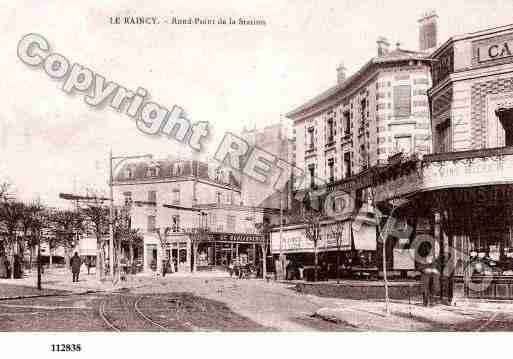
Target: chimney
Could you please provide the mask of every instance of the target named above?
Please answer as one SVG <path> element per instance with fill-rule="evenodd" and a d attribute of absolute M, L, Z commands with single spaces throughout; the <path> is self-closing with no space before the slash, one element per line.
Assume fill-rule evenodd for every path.
<path fill-rule="evenodd" d="M 435 11 L 433 10 L 423 13 L 418 21 L 419 25 L 419 50 L 427 52 L 437 47 L 437 21 L 438 17 Z"/>
<path fill-rule="evenodd" d="M 386 37 L 380 36 L 377 40 L 377 53 L 378 57 L 380 57 L 386 55 L 389 51 L 389 47 L 390 45 Z"/>
<path fill-rule="evenodd" d="M 340 63 L 336 69 L 337 73 L 337 84 L 340 84 L 345 80 L 346 76 L 346 69 L 343 63 Z"/>

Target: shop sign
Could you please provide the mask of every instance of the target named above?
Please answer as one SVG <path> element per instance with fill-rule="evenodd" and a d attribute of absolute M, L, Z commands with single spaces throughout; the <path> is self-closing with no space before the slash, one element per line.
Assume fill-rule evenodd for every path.
<path fill-rule="evenodd" d="M 494 42 L 477 46 L 477 56 L 478 62 L 483 62 L 496 60 L 505 58 L 513 56 L 513 37 L 509 36 L 509 38 L 503 38 Z"/>
<path fill-rule="evenodd" d="M 273 253 L 277 253 L 281 251 L 303 252 L 313 252 L 314 248 L 313 241 L 309 240 L 306 236 L 304 227 L 296 229 L 288 230 L 284 229 L 280 240 L 280 231 L 275 231 L 271 232 L 271 250 Z M 317 248 L 319 251 L 329 249 L 337 249 L 337 237 L 340 232 L 342 236 L 341 238 L 340 249 L 347 250 L 351 248 L 351 232 L 350 234 L 351 225 L 349 221 L 346 221 L 341 227 L 334 229 L 335 224 L 327 224 L 322 226 L 320 230 L 320 238 L 317 244 Z"/>
<path fill-rule="evenodd" d="M 508 155 L 500 157 L 474 158 L 469 160 L 432 162 L 424 168 L 423 178 L 424 184 L 424 188 L 430 189 L 450 187 L 459 187 L 467 185 L 480 185 L 506 183 L 513 183 L 513 156 Z"/>
<path fill-rule="evenodd" d="M 282 230 L 281 241 L 280 238 L 280 231 L 271 232 L 271 251 L 275 253 L 282 251 L 290 251 L 313 250 L 313 242 L 307 239 L 303 228 L 288 230 Z"/>
<path fill-rule="evenodd" d="M 410 270 L 415 269 L 415 249 L 397 249 L 397 248 L 393 250 L 393 268 L 397 270 Z"/>

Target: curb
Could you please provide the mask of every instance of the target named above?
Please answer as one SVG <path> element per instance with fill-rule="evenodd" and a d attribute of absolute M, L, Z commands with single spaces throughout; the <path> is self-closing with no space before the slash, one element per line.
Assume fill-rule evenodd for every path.
<path fill-rule="evenodd" d="M 23 299 L 37 298 L 65 296 L 80 295 L 103 292 L 105 292 L 101 290 L 85 290 L 87 291 L 75 292 L 59 293 L 43 294 L 25 295 L 6 297 L 0 297 L 0 301 Z"/>
<path fill-rule="evenodd" d="M 139 285 L 141 286 L 128 287 L 124 287 L 108 289 L 89 289 L 78 292 L 65 291 L 64 293 L 35 294 L 31 295 L 23 295 L 7 297 L 0 297 L 0 301 L 12 300 L 23 299 L 40 298 L 47 297 L 58 297 L 78 295 L 82 295 L 98 293 L 114 293 L 121 290 L 129 290 L 142 288 L 148 285 Z M 57 291 L 63 289 L 54 289 Z"/>

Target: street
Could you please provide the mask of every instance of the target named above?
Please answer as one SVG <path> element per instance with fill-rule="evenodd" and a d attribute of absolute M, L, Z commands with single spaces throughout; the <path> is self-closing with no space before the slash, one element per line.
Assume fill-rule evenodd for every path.
<path fill-rule="evenodd" d="M 139 285 L 131 288 L 120 288 L 112 292 L 103 291 L 80 294 L 62 291 L 50 296 L 0 300 L 0 331 L 110 331 L 114 332 L 133 331 L 356 331 L 377 330 L 472 331 L 496 331 L 507 330 L 513 327 L 513 312 L 444 306 L 440 305 L 432 308 L 425 308 L 416 303 L 393 303 L 391 316 L 386 317 L 380 312 L 385 304 L 377 302 L 318 297 L 298 293 L 288 284 L 255 280 L 239 280 L 228 278 L 168 277 L 162 279 L 144 278 Z M 330 311 L 336 314 L 324 315 Z M 0 284 L 0 292 L 5 285 Z"/>

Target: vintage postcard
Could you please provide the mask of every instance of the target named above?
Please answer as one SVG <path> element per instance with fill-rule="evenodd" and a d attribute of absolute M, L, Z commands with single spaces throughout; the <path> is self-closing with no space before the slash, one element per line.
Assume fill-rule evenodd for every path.
<path fill-rule="evenodd" d="M 7 337 L 14 333 L 61 333 L 63 337 L 47 336 L 39 355 L 56 355 L 60 352 L 91 354 L 95 334 L 123 335 L 127 357 L 138 343 L 129 333 L 153 332 L 149 337 L 161 351 L 183 333 L 195 332 L 188 346 L 225 356 L 238 355 L 266 339 L 247 334 L 276 332 L 297 333 L 291 347 L 306 355 L 297 344 L 309 332 L 337 332 L 337 341 L 347 346 L 355 332 L 391 332 L 390 337 L 406 332 L 510 332 L 513 322 L 513 2 L 497 0 L 417 1 L 350 0 L 328 1 L 152 1 L 82 2 L 0 1 L 2 64 L 0 131 L 0 331 Z M 207 332 L 215 332 L 222 342 L 197 346 Z M 235 332 L 244 334 L 244 351 L 230 347 Z M 337 355 L 335 350 L 311 355 Z"/>

